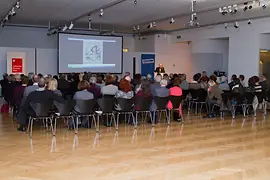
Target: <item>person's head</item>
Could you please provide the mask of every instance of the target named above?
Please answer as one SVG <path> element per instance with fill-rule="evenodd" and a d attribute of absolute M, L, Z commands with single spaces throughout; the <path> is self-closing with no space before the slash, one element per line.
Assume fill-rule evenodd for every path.
<path fill-rule="evenodd" d="M 131 86 L 130 81 L 129 81 L 124 78 L 120 80 L 120 82 L 119 86 L 120 90 L 127 93 L 127 92 L 132 91 L 132 90 Z"/>
<path fill-rule="evenodd" d="M 15 80 L 15 81 L 20 82 L 21 80 L 21 76 L 18 74 L 17 74 L 14 76 Z"/>
<path fill-rule="evenodd" d="M 211 87 L 217 84 L 216 83 L 216 82 L 210 79 L 208 83 L 209 87 Z"/>
<path fill-rule="evenodd" d="M 186 74 L 181 74 L 180 79 L 182 80 L 180 81 L 185 81 L 186 79 Z"/>
<path fill-rule="evenodd" d="M 126 76 L 130 76 L 131 75 L 130 72 L 126 72 L 125 75 Z"/>
<path fill-rule="evenodd" d="M 97 77 L 97 82 L 98 84 L 102 84 L 103 83 L 103 79 L 99 74 Z"/>
<path fill-rule="evenodd" d="M 3 79 L 8 79 L 8 74 L 6 73 L 3 74 Z"/>
<path fill-rule="evenodd" d="M 205 71 L 202 72 L 202 77 L 206 76 L 207 78 L 207 72 Z"/>
<path fill-rule="evenodd" d="M 136 80 L 140 80 L 142 76 L 140 75 L 142 74 L 135 74 L 134 79 Z"/>
<path fill-rule="evenodd" d="M 160 82 L 160 86 L 162 87 L 166 87 L 168 85 L 168 81 L 166 79 L 162 79 Z"/>
<path fill-rule="evenodd" d="M 170 73 L 169 78 L 172 79 L 174 74 L 172 73 Z"/>
<path fill-rule="evenodd" d="M 13 83 L 15 80 L 15 75 L 14 74 L 10 74 L 10 79 Z"/>
<path fill-rule="evenodd" d="M 254 78 L 255 82 L 255 83 L 259 83 L 260 82 L 260 78 L 257 76 L 252 77 Z"/>
<path fill-rule="evenodd" d="M 233 81 L 235 85 L 241 84 L 240 83 L 240 79 L 239 78 L 235 78 L 237 79 L 233 79 L 235 80 Z"/>
<path fill-rule="evenodd" d="M 200 80 L 201 76 L 199 73 L 195 74 L 193 77 L 193 81 L 198 82 Z"/>
<path fill-rule="evenodd" d="M 110 85 L 115 83 L 115 76 L 110 74 L 109 73 L 106 77 L 105 83 L 107 84 L 105 85 Z"/>
<path fill-rule="evenodd" d="M 48 85 L 48 90 L 55 91 L 57 90 L 58 84 L 57 80 L 53 78 L 49 78 Z"/>
<path fill-rule="evenodd" d="M 47 74 L 48 79 L 49 78 L 52 78 L 52 75 L 51 74 Z"/>
<path fill-rule="evenodd" d="M 131 82 L 131 77 L 129 76 L 125 76 L 124 79 L 130 82 Z"/>
<path fill-rule="evenodd" d="M 159 64 L 159 67 L 162 68 L 163 66 L 163 64 Z"/>
<path fill-rule="evenodd" d="M 163 80 L 164 79 L 168 81 L 170 80 L 169 75 L 168 74 L 164 74 L 163 76 Z"/>
<path fill-rule="evenodd" d="M 29 79 L 27 76 L 23 76 L 25 77 L 22 77 L 21 81 L 23 86 L 24 84 L 26 87 L 27 83 L 28 85 Z"/>
<path fill-rule="evenodd" d="M 115 82 L 118 82 L 119 78 L 118 75 L 114 75 L 115 79 Z M 129 76 L 128 75 L 128 77 L 129 77 Z"/>
<path fill-rule="evenodd" d="M 155 78 L 155 82 L 160 83 L 161 79 L 162 81 L 162 76 L 161 75 L 157 75 Z"/>
<path fill-rule="evenodd" d="M 249 78 L 248 83 L 249 86 L 254 86 L 256 82 L 254 77 L 250 77 L 252 78 Z"/>
<path fill-rule="evenodd" d="M 59 79 L 58 75 L 55 75 L 52 77 L 58 81 Z"/>
<path fill-rule="evenodd" d="M 20 76 L 21 78 L 25 76 L 24 74 L 20 74 Z"/>
<path fill-rule="evenodd" d="M 152 79 L 152 75 L 151 74 L 147 74 L 147 78 L 148 80 Z"/>
<path fill-rule="evenodd" d="M 234 73 L 231 78 L 231 81 L 235 81 L 233 80 L 237 78 L 237 77 L 236 73 L 235 75 Z"/>
<path fill-rule="evenodd" d="M 59 76 L 60 80 L 65 80 L 66 77 L 65 74 L 60 74 Z"/>
<path fill-rule="evenodd" d="M 84 80 L 83 80 L 79 82 L 78 85 L 78 90 L 82 91 L 83 90 L 87 90 L 90 86 L 88 82 Z"/>
<path fill-rule="evenodd" d="M 220 83 L 225 83 L 227 80 L 226 76 L 221 76 L 220 79 Z"/>
<path fill-rule="evenodd" d="M 38 85 L 39 88 L 45 88 L 46 86 L 46 80 L 42 77 L 43 78 L 39 78 Z"/>
<path fill-rule="evenodd" d="M 32 72 L 28 73 L 28 76 L 29 80 L 32 80 L 34 76 L 34 74 L 35 73 Z"/>
<path fill-rule="evenodd" d="M 217 81 L 217 79 L 216 75 L 212 75 L 208 78 L 211 80 L 216 83 Z"/>
<path fill-rule="evenodd" d="M 181 82 L 179 78 L 174 78 L 173 82 L 173 86 L 178 86 L 179 87 Z"/>
<path fill-rule="evenodd" d="M 95 77 L 91 77 L 89 83 L 90 81 L 91 86 L 92 85 L 97 83 L 97 78 Z"/>
<path fill-rule="evenodd" d="M 39 76 L 35 75 L 33 77 L 33 83 L 38 83 L 40 79 Z"/>
<path fill-rule="evenodd" d="M 263 81 L 267 80 L 268 76 L 266 73 L 263 73 L 261 77 L 262 82 Z"/>
<path fill-rule="evenodd" d="M 206 76 L 202 76 L 200 80 L 202 82 L 207 82 L 208 81 L 208 77 Z"/>
<path fill-rule="evenodd" d="M 40 73 L 38 74 L 39 78 L 43 78 L 43 75 Z"/>
<path fill-rule="evenodd" d="M 239 77 L 240 81 L 244 81 L 245 80 L 245 76 L 243 75 L 239 75 Z"/>
<path fill-rule="evenodd" d="M 150 94 L 151 93 L 151 89 L 150 86 L 151 82 L 149 80 L 145 79 L 143 81 L 142 79 L 141 88 L 142 92 L 145 94 Z"/>

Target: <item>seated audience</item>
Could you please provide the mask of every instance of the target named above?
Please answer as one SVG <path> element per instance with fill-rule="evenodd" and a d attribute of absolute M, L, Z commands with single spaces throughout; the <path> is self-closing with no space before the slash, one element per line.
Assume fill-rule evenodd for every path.
<path fill-rule="evenodd" d="M 225 76 L 221 76 L 220 79 L 220 81 L 219 88 L 224 91 L 230 91 L 230 88 L 227 82 L 227 78 Z"/>
<path fill-rule="evenodd" d="M 160 81 L 162 80 L 162 76 L 158 74 L 155 78 L 155 82 L 150 85 L 151 89 L 152 95 L 155 96 L 155 89 L 160 87 Z"/>
<path fill-rule="evenodd" d="M 120 80 L 119 89 L 116 93 L 115 97 L 118 98 L 128 99 L 132 99 L 134 96 L 134 92 L 132 91 L 132 87 L 130 81 L 129 81 L 124 78 Z M 117 110 L 121 110 L 121 108 L 117 103 L 115 109 Z"/>
<path fill-rule="evenodd" d="M 66 81 L 66 76 L 63 74 L 61 74 L 59 79 L 58 82 L 58 88 L 64 95 L 64 93 L 68 93 L 70 88 L 70 83 L 67 79 Z"/>
<path fill-rule="evenodd" d="M 9 83 L 10 83 L 8 79 L 8 77 L 9 77 L 7 73 L 5 73 L 4 75 L 3 73 L 3 78 L 0 82 L 0 83 L 2 90 L 2 96 L 4 97 L 5 101 L 7 101 L 9 90 Z"/>
<path fill-rule="evenodd" d="M 88 82 L 84 80 L 83 80 L 78 83 L 78 88 L 79 92 L 78 90 L 74 95 L 73 99 L 76 100 L 89 100 L 94 99 L 94 97 L 93 93 L 89 92 L 88 90 L 90 86 Z M 75 105 L 74 110 L 79 113 L 80 113 L 80 111 L 77 105 Z"/>
<path fill-rule="evenodd" d="M 200 80 L 200 83 L 201 89 L 207 90 L 208 88 L 208 84 L 209 78 L 206 76 L 202 76 Z"/>
<path fill-rule="evenodd" d="M 245 80 L 245 76 L 243 75 L 239 75 L 239 79 L 242 86 L 245 87 L 246 87 L 244 80 Z"/>
<path fill-rule="evenodd" d="M 231 78 L 231 82 L 229 84 L 230 90 L 232 90 L 232 88 L 235 84 L 234 85 L 235 81 L 233 80 L 237 79 L 237 77 L 234 73 Z"/>
<path fill-rule="evenodd" d="M 18 106 L 20 105 L 23 97 L 24 91 L 27 86 L 29 79 L 28 81 L 28 77 L 24 76 L 26 77 L 23 77 L 21 81 L 22 85 L 21 86 L 17 86 L 14 91 L 13 100 L 15 105 Z"/>
<path fill-rule="evenodd" d="M 33 81 L 34 74 L 35 73 L 31 72 L 29 74 L 28 72 L 28 77 L 29 81 L 27 85 L 28 86 L 32 86 L 34 82 Z"/>
<path fill-rule="evenodd" d="M 186 80 L 186 74 L 181 74 L 180 78 L 181 82 L 180 87 L 182 90 L 189 90 L 189 84 Z"/>
<path fill-rule="evenodd" d="M 28 97 L 29 94 L 34 91 L 38 89 L 39 88 L 38 83 L 40 78 L 38 77 L 40 76 L 35 75 L 34 74 L 33 78 L 32 82 L 33 80 L 33 85 L 29 86 L 25 88 L 24 95 L 22 96 L 27 97 Z M 44 82 L 45 84 L 45 80 L 44 78 Z"/>
<path fill-rule="evenodd" d="M 38 89 L 35 90 L 30 93 L 29 94 L 24 104 L 21 104 L 19 114 L 19 121 L 20 125 L 18 129 L 18 131 L 26 131 L 26 128 L 25 128 L 28 122 L 28 116 L 36 117 L 35 113 L 30 104 L 31 102 L 38 103 L 45 103 L 49 102 L 53 103 L 53 101 L 58 101 L 56 102 L 64 103 L 64 100 L 62 96 L 59 96 L 49 90 L 45 90 L 46 85 L 45 80 L 44 78 L 40 78 L 38 84 Z"/>
<path fill-rule="evenodd" d="M 201 82 L 203 77 L 205 81 L 208 82 L 209 80 L 208 75 L 207 77 L 207 72 L 205 71 L 203 71 L 200 79 Z"/>
<path fill-rule="evenodd" d="M 104 87 L 101 88 L 101 91 L 102 95 L 115 95 L 118 90 L 118 87 L 114 85 L 115 81 L 115 77 L 112 75 L 107 75 L 106 79 L 106 83 Z"/>
<path fill-rule="evenodd" d="M 245 92 L 251 93 L 255 93 L 256 89 L 255 91 L 255 81 L 254 77 L 250 77 L 252 78 L 249 78 L 248 83 L 248 87 L 246 87 Z"/>
<path fill-rule="evenodd" d="M 151 86 L 150 88 L 151 82 L 149 80 L 145 79 L 143 80 L 142 81 L 140 88 L 136 94 L 136 99 L 138 99 L 152 97 Z M 136 106 L 136 110 L 140 110 L 140 107 L 138 106 Z"/>
<path fill-rule="evenodd" d="M 58 83 L 56 79 L 52 78 L 50 80 L 49 78 L 48 85 L 47 89 L 52 91 L 57 95 L 62 96 L 62 95 L 61 91 L 57 89 L 58 85 Z"/>
<path fill-rule="evenodd" d="M 97 81 L 96 85 L 100 87 L 101 88 L 103 88 L 105 85 L 104 80 L 104 76 L 102 75 L 98 75 L 97 77 Z"/>
<path fill-rule="evenodd" d="M 189 89 L 193 89 L 196 90 L 201 89 L 201 84 L 199 83 L 200 77 L 201 77 L 199 73 L 198 73 L 193 76 L 193 80 L 189 85 Z"/>
<path fill-rule="evenodd" d="M 242 95 L 244 94 L 244 88 L 241 83 L 240 81 L 241 80 L 237 78 L 235 79 L 234 80 L 234 86 L 232 88 L 232 92 L 234 93 L 238 93 Z"/>
<path fill-rule="evenodd" d="M 267 74 L 265 73 L 263 73 L 261 77 L 261 82 L 260 83 L 264 92 L 267 92 L 269 89 L 269 83 L 267 78 L 268 78 Z"/>
<path fill-rule="evenodd" d="M 91 77 L 90 80 L 90 88 L 87 90 L 92 93 L 93 93 L 93 94 L 95 98 L 99 98 L 101 95 L 101 90 L 100 86 L 97 86 L 96 83 L 97 80 L 96 77 Z"/>
<path fill-rule="evenodd" d="M 182 96 L 182 89 L 178 86 L 180 86 L 180 79 L 178 78 L 174 78 L 172 86 L 170 89 L 170 96 Z M 180 104 L 179 109 L 179 113 L 174 113 L 173 118 L 176 121 L 181 121 L 181 117 L 179 116 L 182 114 L 181 110 L 181 106 Z M 168 106 L 168 109 L 178 108 L 179 107 L 173 107 L 172 102 L 171 104 L 170 100 L 167 106 Z"/>

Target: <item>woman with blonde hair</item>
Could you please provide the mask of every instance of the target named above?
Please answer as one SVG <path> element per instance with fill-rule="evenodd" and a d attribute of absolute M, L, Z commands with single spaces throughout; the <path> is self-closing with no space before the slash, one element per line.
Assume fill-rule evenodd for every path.
<path fill-rule="evenodd" d="M 50 80 L 49 78 L 48 85 L 48 90 L 51 90 L 52 91 L 56 94 L 60 96 L 62 96 L 62 95 L 61 91 L 57 89 L 58 85 L 58 83 L 56 79 L 55 78 L 51 78 Z"/>

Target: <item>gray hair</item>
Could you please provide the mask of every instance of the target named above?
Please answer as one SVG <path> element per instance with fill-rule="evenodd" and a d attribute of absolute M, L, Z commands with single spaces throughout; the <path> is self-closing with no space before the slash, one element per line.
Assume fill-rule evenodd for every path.
<path fill-rule="evenodd" d="M 89 82 L 92 84 L 96 84 L 97 80 L 97 78 L 95 77 L 91 77 Z"/>
<path fill-rule="evenodd" d="M 29 72 L 31 73 L 28 73 L 28 76 L 29 80 L 33 78 L 34 77 L 34 73 L 33 72 Z"/>
<path fill-rule="evenodd" d="M 168 81 L 165 79 L 163 79 L 160 81 L 160 85 L 163 86 L 167 86 L 168 85 Z"/>
<path fill-rule="evenodd" d="M 162 78 L 162 76 L 160 75 L 158 75 L 155 77 L 155 81 L 159 83 L 161 82 Z"/>

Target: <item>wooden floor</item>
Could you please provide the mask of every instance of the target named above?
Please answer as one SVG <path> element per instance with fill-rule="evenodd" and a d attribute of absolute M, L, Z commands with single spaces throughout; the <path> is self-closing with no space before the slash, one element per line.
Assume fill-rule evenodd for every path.
<path fill-rule="evenodd" d="M 159 124 L 153 129 L 148 125 L 140 125 L 139 129 L 134 131 L 133 126 L 120 126 L 119 133 L 115 133 L 114 128 L 102 128 L 99 136 L 94 130 L 79 129 L 79 135 L 75 136 L 73 131 L 68 131 L 63 127 L 59 127 L 56 138 L 52 138 L 51 133 L 36 125 L 33 134 L 33 140 L 29 139 L 27 133 L 16 132 L 16 126 L 8 115 L 0 115 L 0 180 L 92 180 L 96 179 L 105 180 L 190 180 L 270 180 L 270 115 L 265 120 L 261 114 L 255 120 L 252 116 L 244 120 L 239 116 L 234 122 L 229 116 L 224 120 L 218 119 L 201 119 L 195 116 L 187 116 L 184 124 L 173 123 L 170 128 L 163 123 Z"/>

